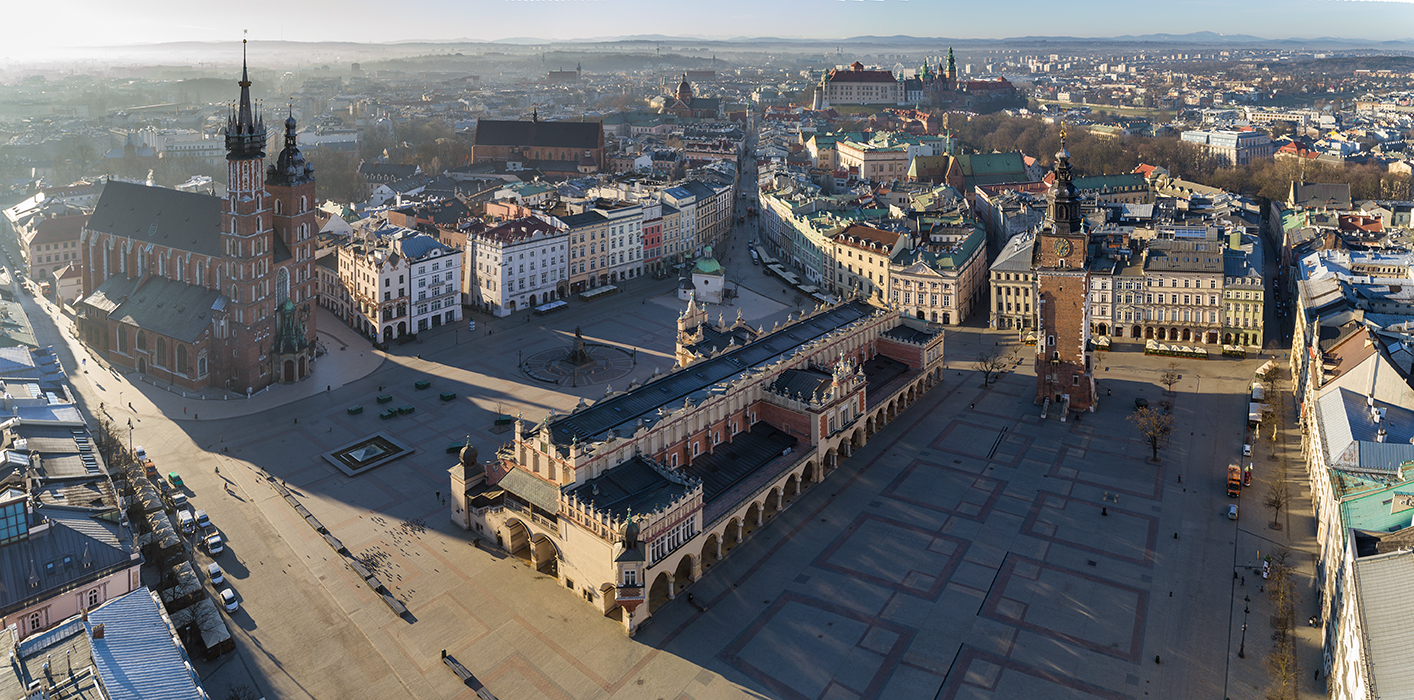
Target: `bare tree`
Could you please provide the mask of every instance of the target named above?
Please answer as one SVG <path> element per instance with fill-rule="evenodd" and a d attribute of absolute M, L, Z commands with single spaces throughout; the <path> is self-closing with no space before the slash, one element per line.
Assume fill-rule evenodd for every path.
<path fill-rule="evenodd" d="M 1151 447 L 1153 460 L 1157 461 L 1158 450 L 1168 445 L 1173 427 L 1173 418 L 1170 414 L 1156 410 L 1147 406 L 1137 408 L 1128 418 L 1140 433 L 1142 440 Z"/>
<path fill-rule="evenodd" d="M 228 691 L 223 700 L 257 700 L 259 694 L 249 684 L 236 684 L 228 687 Z"/>
<path fill-rule="evenodd" d="M 1173 393 L 1173 386 L 1179 381 L 1180 376 L 1177 371 L 1178 367 L 1177 362 L 1170 362 L 1166 371 L 1161 375 L 1160 380 L 1167 388 L 1168 393 Z"/>
<path fill-rule="evenodd" d="M 1274 479 L 1269 484 L 1268 489 L 1265 495 L 1264 504 L 1272 510 L 1273 514 L 1273 521 L 1271 524 L 1272 529 L 1280 529 L 1280 524 L 1278 520 L 1280 511 L 1288 504 L 1288 497 L 1284 484 L 1281 479 Z"/>
<path fill-rule="evenodd" d="M 1008 359 L 996 348 L 979 352 L 973 367 L 984 375 L 984 387 L 990 386 L 993 381 L 1000 378 L 1000 374 L 1004 371 L 1008 363 Z"/>

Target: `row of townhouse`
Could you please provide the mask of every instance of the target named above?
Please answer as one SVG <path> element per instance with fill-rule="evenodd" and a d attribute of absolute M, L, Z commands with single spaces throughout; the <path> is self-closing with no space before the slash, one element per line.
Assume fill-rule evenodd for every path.
<path fill-rule="evenodd" d="M 1142 241 L 1131 227 L 1103 226 L 1091 232 L 1089 322 L 1093 334 L 1115 340 L 1258 347 L 1264 344 L 1266 290 L 1262 269 L 1262 242 L 1257 236 L 1213 226 L 1160 225 L 1152 239 Z M 1035 230 L 1013 237 L 989 268 L 990 301 L 989 326 L 1016 330 L 1024 336 L 1036 328 L 1034 257 Z"/>
<path fill-rule="evenodd" d="M 461 250 L 447 245 L 427 234 L 400 227 L 387 227 L 376 231 L 367 239 L 346 239 L 321 251 L 319 266 L 320 303 L 346 323 L 368 337 L 385 342 L 461 320 Z"/>
<path fill-rule="evenodd" d="M 1334 304 L 1305 317 L 1312 331 L 1297 352 L 1305 361 L 1292 364 L 1294 395 L 1298 403 L 1318 547 L 1315 587 L 1318 598 L 1315 609 L 1324 653 L 1317 673 L 1326 680 L 1328 697 L 1342 699 L 1408 696 L 1414 689 L 1405 671 L 1403 620 L 1413 600 L 1407 583 L 1414 570 L 1414 506 L 1408 494 L 1414 485 L 1414 390 L 1409 383 L 1414 361 L 1407 329 L 1414 317 L 1365 314 L 1347 305 Z"/>
<path fill-rule="evenodd" d="M 830 238 L 826 290 L 839 297 L 856 295 L 878 306 L 898 309 L 908 316 L 933 323 L 948 325 L 960 325 L 980 302 L 987 275 L 985 230 L 980 224 L 966 219 L 934 220 L 931 226 L 915 231 L 906 228 L 889 230 L 858 223 L 849 225 Z"/>

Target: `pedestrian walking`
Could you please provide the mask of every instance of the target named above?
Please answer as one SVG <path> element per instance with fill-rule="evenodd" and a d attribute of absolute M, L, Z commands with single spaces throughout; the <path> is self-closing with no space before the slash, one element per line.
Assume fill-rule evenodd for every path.
<path fill-rule="evenodd" d="M 1180 473 L 1177 477 L 1177 481 L 1181 484 L 1182 482 L 1182 476 Z"/>
<path fill-rule="evenodd" d="M 183 410 L 185 415 L 188 411 L 188 408 L 184 406 Z"/>
<path fill-rule="evenodd" d="M 1245 575 L 1241 577 L 1241 585 L 1244 586 L 1245 586 Z"/>

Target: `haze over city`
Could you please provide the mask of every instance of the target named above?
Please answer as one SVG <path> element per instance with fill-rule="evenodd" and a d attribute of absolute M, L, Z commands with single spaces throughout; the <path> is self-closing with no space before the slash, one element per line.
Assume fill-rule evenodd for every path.
<path fill-rule="evenodd" d="M 1414 2 L 1176 1 L 1170 3 L 881 0 L 242 2 L 75 1 L 7 6 L 0 60 L 0 647 L 0 699 L 316 700 L 956 700 L 1190 700 L 1358 700 L 1414 696 L 1406 621 L 1414 603 L 1414 89 Z"/>

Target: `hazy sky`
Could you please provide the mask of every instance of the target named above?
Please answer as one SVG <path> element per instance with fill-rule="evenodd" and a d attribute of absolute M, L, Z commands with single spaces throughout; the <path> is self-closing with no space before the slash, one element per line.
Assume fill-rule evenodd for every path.
<path fill-rule="evenodd" d="M 45 54 L 58 47 L 189 41 L 231 41 L 249 28 L 251 40 L 334 40 L 380 42 L 402 40 L 495 39 L 530 36 L 555 39 L 641 34 L 839 38 L 863 34 L 982 38 L 1034 35 L 1104 36 L 1205 31 L 1276 38 L 1334 36 L 1382 40 L 1414 38 L 1414 0 L 1171 0 L 1162 3 L 1109 0 L 990 0 L 984 3 L 937 0 L 626 0 L 405 0 L 393 3 L 364 0 L 241 0 L 237 2 L 192 2 L 188 0 L 67 0 L 57 5 L 23 0 L 0 12 L 7 33 L 0 54 L 14 60 Z"/>

